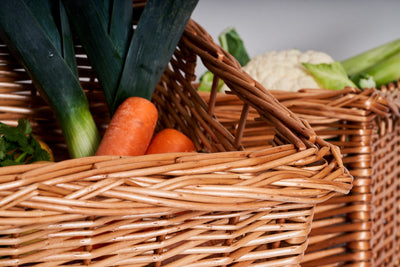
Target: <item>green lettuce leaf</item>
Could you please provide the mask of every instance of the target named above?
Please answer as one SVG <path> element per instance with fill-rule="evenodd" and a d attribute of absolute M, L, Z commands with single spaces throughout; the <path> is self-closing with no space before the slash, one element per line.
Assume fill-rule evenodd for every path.
<path fill-rule="evenodd" d="M 348 76 L 346 72 L 342 66 L 340 62 L 336 61 L 330 64 L 326 63 L 316 64 L 306 63 L 302 63 L 303 66 L 311 72 L 315 79 L 323 88 L 335 90 L 340 90 L 348 86 L 357 88 L 356 84 L 351 81 Z"/>

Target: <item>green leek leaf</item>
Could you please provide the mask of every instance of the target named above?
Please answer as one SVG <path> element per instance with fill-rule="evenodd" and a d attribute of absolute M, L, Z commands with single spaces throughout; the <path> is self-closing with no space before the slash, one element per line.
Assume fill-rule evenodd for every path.
<path fill-rule="evenodd" d="M 117 50 L 123 59 L 125 58 L 131 38 L 133 33 L 132 20 L 133 15 L 132 0 L 112 0 L 112 6 L 109 30 L 109 35 Z"/>
<path fill-rule="evenodd" d="M 35 14 L 23 0 L 0 1 L 0 36 L 13 54 L 21 63 L 31 78 L 34 84 L 39 91 L 41 96 L 45 99 L 52 108 L 56 116 L 66 140 L 69 151 L 72 157 L 82 157 L 94 155 L 99 142 L 99 135 L 96 126 L 89 110 L 88 102 L 75 73 L 66 62 L 60 51 L 38 21 L 37 17 L 39 13 Z"/>
<path fill-rule="evenodd" d="M 33 0 L 24 0 L 29 12 L 31 13 L 40 25 L 41 27 L 47 35 L 58 51 L 62 51 L 61 42 L 61 38 L 54 20 L 55 9 L 57 9 L 54 1 L 48 0 L 39 0 L 41 1 Z"/>
<path fill-rule="evenodd" d="M 109 22 L 104 20 L 109 18 L 103 14 L 107 13 L 104 5 L 98 5 L 103 1 L 84 0 L 86 1 L 62 0 L 75 30 L 86 52 L 90 62 L 98 78 L 104 92 L 107 104 L 112 114 L 112 106 L 123 68 L 124 60 L 118 50 L 109 34 L 108 26 Z M 117 1 L 122 7 L 127 1 Z M 125 8 L 132 8 L 132 2 L 129 6 Z"/>
<path fill-rule="evenodd" d="M 139 96 L 150 100 L 156 87 L 160 79 L 171 58 L 194 9 L 199 0 L 149 0 L 146 5 L 140 18 L 130 44 L 120 82 L 118 87 L 113 106 L 113 111 L 127 98 L 131 96 Z"/>
<path fill-rule="evenodd" d="M 96 11 L 97 13 L 100 18 L 101 25 L 108 33 L 110 17 L 109 16 L 111 8 L 111 0 L 106 1 L 102 0 L 93 0 L 94 5 L 95 3 Z M 86 10 L 82 10 L 83 13 Z"/>
<path fill-rule="evenodd" d="M 60 31 L 62 36 L 61 41 L 62 39 L 62 55 L 66 62 L 70 67 L 70 68 L 74 74 L 78 77 L 79 76 L 78 71 L 75 54 L 74 44 L 73 41 L 72 32 L 70 26 L 69 19 L 63 4 L 61 0 L 59 0 L 58 3 L 60 22 Z"/>

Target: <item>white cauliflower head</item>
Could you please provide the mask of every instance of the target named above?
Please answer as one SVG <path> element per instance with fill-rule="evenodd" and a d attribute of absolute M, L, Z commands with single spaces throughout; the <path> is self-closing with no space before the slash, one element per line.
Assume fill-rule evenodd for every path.
<path fill-rule="evenodd" d="M 314 64 L 327 63 L 331 63 L 335 61 L 326 53 L 311 50 L 304 52 L 302 52 L 296 49 L 289 49 L 291 50 L 273 51 L 258 55 L 252 58 L 243 68 L 250 76 L 261 84 L 267 89 L 275 90 L 294 91 L 304 88 L 322 88 L 314 79 L 312 75 L 301 63 L 305 62 Z"/>

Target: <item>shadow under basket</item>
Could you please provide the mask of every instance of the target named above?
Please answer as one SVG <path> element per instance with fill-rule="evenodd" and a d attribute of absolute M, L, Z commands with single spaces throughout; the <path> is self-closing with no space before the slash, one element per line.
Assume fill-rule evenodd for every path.
<path fill-rule="evenodd" d="M 317 205 L 309 238 L 309 244 L 300 266 L 314 266 L 391 267 L 400 266 L 400 156 L 400 127 L 399 114 L 400 100 L 399 83 L 393 83 L 379 89 L 366 89 L 362 91 L 352 88 L 337 91 L 314 89 L 305 89 L 295 92 L 271 91 L 279 102 L 294 112 L 297 116 L 307 120 L 318 135 L 341 149 L 344 164 L 354 178 L 353 187 L 348 195 L 336 196 L 325 202 Z M 236 120 L 240 117 L 240 108 L 243 103 L 237 96 L 220 94 L 217 98 L 214 110 L 219 121 L 228 129 L 234 130 L 237 126 Z M 253 120 L 257 115 L 256 110 L 250 109 L 247 126 L 241 142 L 247 150 L 253 150 L 265 144 L 269 138 L 273 138 L 274 130 Z M 208 102 L 209 94 L 202 94 L 203 98 Z"/>
<path fill-rule="evenodd" d="M 43 163 L 0 168 L 0 266 L 264 266 L 299 266 L 307 247 L 316 203 L 324 202 L 337 195 L 348 193 L 352 186 L 352 177 L 343 165 L 339 148 L 323 140 L 305 120 L 299 118 L 267 91 L 241 70 L 239 63 L 215 44 L 207 32 L 194 22 L 190 20 L 174 55 L 155 92 L 153 101 L 158 107 L 160 116 L 157 130 L 168 127 L 179 129 L 192 139 L 199 153 L 175 153 L 129 157 L 105 156 L 69 159 L 60 130 L 49 107 L 44 103 L 31 84 L 28 76 L 10 54 L 5 46 L 1 47 L 0 86 L 1 121 L 13 125 L 20 118 L 27 118 L 31 121 L 35 134 L 50 145 L 56 157 L 56 163 Z M 216 93 L 211 93 L 211 103 L 207 104 L 193 86 L 196 63 L 198 59 L 217 77 L 221 78 L 243 102 L 235 131 L 231 131 L 216 119 L 214 112 Z M 110 120 L 102 93 L 82 49 L 77 47 L 80 78 L 89 100 L 92 113 L 102 134 Z M 256 149 L 246 149 L 242 142 L 251 108 L 256 110 L 255 122 L 273 128 L 273 135 Z"/>

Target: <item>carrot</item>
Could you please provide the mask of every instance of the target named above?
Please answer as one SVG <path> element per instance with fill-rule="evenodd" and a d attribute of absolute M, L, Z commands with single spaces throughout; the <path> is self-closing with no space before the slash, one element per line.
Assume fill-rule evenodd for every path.
<path fill-rule="evenodd" d="M 168 128 L 161 131 L 154 136 L 145 154 L 156 154 L 160 153 L 179 152 L 195 152 L 195 147 L 192 141 L 185 135 L 179 131 L 171 128 Z"/>
<path fill-rule="evenodd" d="M 158 111 L 154 104 L 150 101 L 141 97 L 129 97 L 120 105 L 114 114 L 97 150 L 96 155 L 110 155 L 131 156 L 144 155 L 153 136 L 158 117 Z"/>

